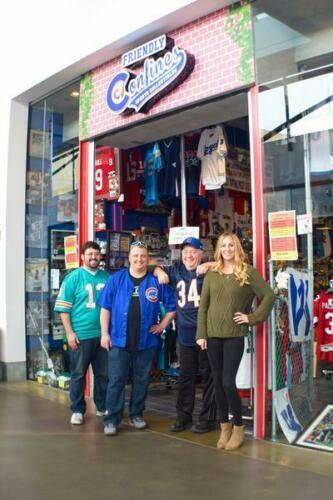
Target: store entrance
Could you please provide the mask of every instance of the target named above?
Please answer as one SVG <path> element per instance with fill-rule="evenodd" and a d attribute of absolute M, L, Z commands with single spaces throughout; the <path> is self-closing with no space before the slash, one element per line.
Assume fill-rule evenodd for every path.
<path fill-rule="evenodd" d="M 237 233 L 250 261 L 253 262 L 249 124 L 246 92 L 170 114 L 162 118 L 148 119 L 139 125 L 116 131 L 95 141 L 95 238 L 102 247 L 104 268 L 113 273 L 128 264 L 128 250 L 133 239 L 141 239 L 149 249 L 150 265 L 170 266 L 181 258 L 180 245 L 170 243 L 170 229 L 185 226 L 193 228 L 204 245 L 204 259 L 212 262 L 217 237 L 225 231 Z M 179 359 L 177 343 L 177 321 L 161 340 L 160 352 L 154 368 L 153 379 L 147 403 L 147 410 L 175 418 L 175 400 L 177 391 L 168 391 L 176 386 L 179 373 Z M 244 412 L 251 428 L 253 417 L 253 400 L 252 396 L 254 357 L 253 343 L 251 334 L 247 339 L 242 363 L 238 373 L 237 385 L 243 397 Z M 215 152 L 219 153 L 221 170 L 216 172 L 214 165 L 204 166 L 205 158 Z"/>

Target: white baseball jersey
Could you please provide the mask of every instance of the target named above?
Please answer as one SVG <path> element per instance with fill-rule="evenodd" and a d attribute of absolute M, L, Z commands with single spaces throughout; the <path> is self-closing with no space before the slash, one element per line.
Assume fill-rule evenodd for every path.
<path fill-rule="evenodd" d="M 203 130 L 200 137 L 197 153 L 197 157 L 201 159 L 201 180 L 206 190 L 219 189 L 226 181 L 226 170 L 225 159 L 227 155 L 227 150 L 225 138 L 222 127 L 217 125 L 216 128 Z"/>

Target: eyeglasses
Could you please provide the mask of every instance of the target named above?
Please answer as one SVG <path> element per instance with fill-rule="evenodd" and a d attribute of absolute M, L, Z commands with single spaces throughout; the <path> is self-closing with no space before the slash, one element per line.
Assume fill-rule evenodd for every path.
<path fill-rule="evenodd" d="M 147 249 L 147 245 L 144 242 L 137 240 L 132 243 L 131 244 L 130 246 L 131 248 L 136 247 L 141 247 Z"/>

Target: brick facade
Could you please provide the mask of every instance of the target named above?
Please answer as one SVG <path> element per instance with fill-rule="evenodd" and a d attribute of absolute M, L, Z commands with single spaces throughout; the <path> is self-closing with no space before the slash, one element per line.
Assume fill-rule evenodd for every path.
<path fill-rule="evenodd" d="M 136 123 L 148 117 L 179 108 L 198 101 L 225 93 L 251 83 L 254 79 L 254 73 L 253 52 L 249 11 L 250 7 L 247 5 L 236 8 L 226 8 L 204 17 L 168 34 L 174 40 L 176 45 L 194 55 L 196 62 L 193 72 L 181 85 L 159 101 L 147 114 L 139 113 L 133 113 L 129 116 L 117 115 L 112 114 L 107 105 L 106 98 L 108 86 L 115 73 L 122 69 L 121 62 L 121 56 L 93 70 L 89 77 L 89 95 L 87 104 L 87 94 L 81 86 L 82 100 L 86 98 L 86 106 L 80 105 L 80 139 L 86 139 L 125 126 L 131 123 Z M 242 63 L 246 50 L 247 73 L 242 72 Z M 248 35 L 242 45 L 242 32 Z M 243 9 L 248 9 L 245 17 Z"/>

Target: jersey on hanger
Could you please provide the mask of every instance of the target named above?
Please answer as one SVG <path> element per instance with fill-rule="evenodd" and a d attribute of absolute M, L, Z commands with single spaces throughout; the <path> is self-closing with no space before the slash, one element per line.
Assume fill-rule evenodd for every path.
<path fill-rule="evenodd" d="M 161 200 L 165 200 L 176 197 L 180 197 L 180 137 L 171 137 L 160 142 L 160 147 L 164 163 L 164 168 L 158 173 L 158 183 L 159 197 Z"/>
<path fill-rule="evenodd" d="M 201 135 L 197 133 L 193 133 L 184 136 L 185 148 L 185 164 L 186 186 L 186 192 L 187 196 L 199 196 L 200 192 L 201 163 L 199 158 L 197 157 L 197 153 L 200 136 Z"/>
<path fill-rule="evenodd" d="M 145 155 L 144 162 L 144 169 L 145 191 L 145 197 L 144 204 L 147 206 L 151 206 L 158 205 L 159 201 L 158 195 L 158 191 L 157 172 L 164 168 L 164 164 L 160 149 L 158 141 L 152 147 L 148 148 Z"/>
<path fill-rule="evenodd" d="M 129 150 L 124 150 L 122 154 L 123 180 L 123 189 L 125 196 L 123 205 L 125 209 L 134 210 L 140 207 L 141 203 L 140 191 L 141 191 L 141 176 L 143 173 L 143 163 L 142 154 L 140 148 L 136 148 Z"/>
<path fill-rule="evenodd" d="M 321 292 L 316 297 L 314 301 L 314 324 L 317 342 L 317 359 L 333 362 L 333 351 L 323 352 L 320 347 L 327 344 L 332 344 L 333 348 L 333 293 Z"/>
<path fill-rule="evenodd" d="M 212 129 L 204 129 L 201 135 L 198 147 L 197 155 L 201 160 L 201 179 L 206 190 L 219 189 L 226 181 L 226 170 L 225 159 L 227 155 L 227 148 L 224 134 L 221 126 L 217 126 Z"/>

